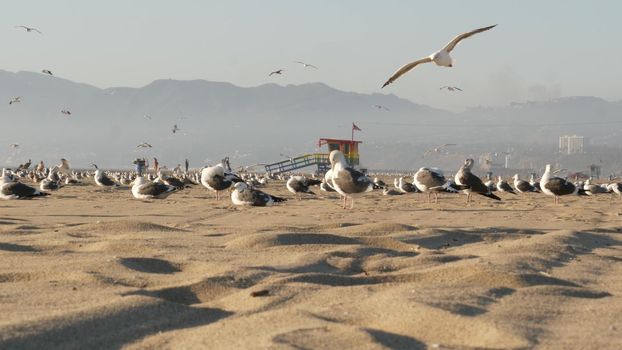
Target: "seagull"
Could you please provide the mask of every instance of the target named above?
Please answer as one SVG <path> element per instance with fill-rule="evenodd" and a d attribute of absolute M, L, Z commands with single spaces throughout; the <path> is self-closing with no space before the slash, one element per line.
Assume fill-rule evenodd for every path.
<path fill-rule="evenodd" d="M 14 27 L 17 28 L 23 28 L 28 32 L 34 31 L 37 32 L 42 35 L 43 33 L 39 30 L 37 28 L 31 27 L 21 25 L 19 26 Z"/>
<path fill-rule="evenodd" d="M 227 189 L 235 183 L 242 182 L 244 181 L 237 175 L 231 172 L 225 171 L 225 166 L 222 162 L 214 166 L 204 168 L 201 172 L 201 184 L 208 189 L 216 192 L 216 199 L 219 200 L 219 192 Z"/>
<path fill-rule="evenodd" d="M 514 180 L 514 186 L 517 191 L 521 193 L 532 192 L 538 192 L 538 190 L 528 182 L 524 180 L 520 180 L 518 174 L 515 174 L 513 178 Z"/>
<path fill-rule="evenodd" d="M 172 131 L 174 135 L 177 131 L 182 130 L 178 128 L 177 124 L 176 123 L 173 127 Z"/>
<path fill-rule="evenodd" d="M 152 117 L 146 114 L 143 116 L 145 119 L 152 120 Z"/>
<path fill-rule="evenodd" d="M 50 171 L 47 177 L 40 182 L 40 189 L 41 191 L 50 190 L 58 190 L 61 186 L 60 178 L 59 177 L 57 172 L 59 168 L 58 166 L 54 166 Z"/>
<path fill-rule="evenodd" d="M 560 196 L 565 195 L 571 194 L 586 195 L 585 191 L 576 186 L 572 183 L 562 178 L 558 177 L 551 176 L 551 168 L 550 164 L 546 164 L 545 171 L 541 178 L 540 183 L 541 191 L 545 194 L 549 195 L 554 196 L 554 203 L 558 204 Z"/>
<path fill-rule="evenodd" d="M 291 176 L 286 183 L 286 188 L 291 192 L 298 196 L 298 199 L 301 200 L 302 198 L 302 193 L 306 193 L 308 194 L 315 195 L 316 194 L 309 189 L 310 186 L 319 185 L 323 182 L 316 179 L 308 179 L 303 176 Z"/>
<path fill-rule="evenodd" d="M 67 116 L 70 116 L 71 114 L 72 113 L 68 110 L 61 110 L 61 113 Z"/>
<path fill-rule="evenodd" d="M 21 102 L 22 96 L 18 96 L 13 98 L 9 101 L 9 105 L 14 104 L 12 103 L 17 103 Z"/>
<path fill-rule="evenodd" d="M 112 180 L 100 169 L 94 164 L 90 164 L 96 169 L 94 177 L 94 179 L 97 185 L 103 187 L 118 187 L 119 185 Z"/>
<path fill-rule="evenodd" d="M 444 86 L 439 88 L 441 89 L 439 90 L 447 89 L 445 90 L 451 91 L 452 91 L 452 92 L 457 90 L 462 92 L 463 90 L 455 86 Z"/>
<path fill-rule="evenodd" d="M 47 74 L 51 76 L 53 76 L 53 74 L 50 70 L 44 69 L 43 68 L 42 73 Z"/>
<path fill-rule="evenodd" d="M 343 208 L 346 209 L 347 200 L 348 196 L 353 197 L 351 196 L 358 194 L 372 191 L 374 188 L 374 184 L 372 180 L 362 173 L 350 167 L 347 162 L 343 153 L 337 150 L 333 150 L 329 155 L 329 159 L 331 164 L 332 176 L 332 182 L 336 191 L 344 196 L 343 203 Z M 352 198 L 351 209 L 354 207 L 354 199 Z"/>
<path fill-rule="evenodd" d="M 418 188 L 415 185 L 404 180 L 404 177 L 399 177 L 399 179 L 397 179 L 397 184 L 394 180 L 394 187 L 399 191 L 403 193 L 414 193 L 419 192 Z"/>
<path fill-rule="evenodd" d="M 296 61 L 294 62 L 302 65 L 306 68 L 310 67 L 313 68 L 318 69 L 318 67 L 314 65 L 305 63 L 306 62 Z"/>
<path fill-rule="evenodd" d="M 510 193 L 516 195 L 516 193 L 512 187 L 504 180 L 503 180 L 501 176 L 498 176 L 498 181 L 496 185 L 498 191 L 501 192 L 505 192 Z"/>
<path fill-rule="evenodd" d="M 435 203 L 438 203 L 438 192 L 450 192 L 457 193 L 458 191 L 451 186 L 444 176 L 442 171 L 439 169 L 422 167 L 414 174 L 413 179 L 414 185 L 422 192 L 427 193 L 428 199 L 428 203 L 432 201 L 430 197 L 433 192 L 435 199 Z"/>
<path fill-rule="evenodd" d="M 541 191 L 540 184 L 540 183 L 535 180 L 535 175 L 533 172 L 530 176 L 530 180 L 529 183 L 535 190 L 537 192 Z"/>
<path fill-rule="evenodd" d="M 148 144 L 150 143 L 144 142 L 140 144 L 135 148 L 152 148 L 152 145 Z"/>
<path fill-rule="evenodd" d="M 488 187 L 486 187 L 480 178 L 471 173 L 471 167 L 473 166 L 474 160 L 469 158 L 470 159 L 466 159 L 464 164 L 455 175 L 455 180 L 456 184 L 462 186 L 464 191 L 467 195 L 467 203 L 470 201 L 471 193 L 476 193 L 496 200 L 500 200 L 502 199 L 492 193 Z"/>
<path fill-rule="evenodd" d="M 287 199 L 270 195 L 266 193 L 259 190 L 253 188 L 244 182 L 238 182 L 233 185 L 234 189 L 231 194 L 231 200 L 234 205 L 265 206 L 270 206 L 276 203 L 286 201 Z"/>
<path fill-rule="evenodd" d="M 167 197 L 174 192 L 178 190 L 176 187 L 160 183 L 151 182 L 146 179 L 142 176 L 139 176 L 134 180 L 133 185 L 131 190 L 134 197 L 138 199 L 163 199 Z"/>
<path fill-rule="evenodd" d="M 381 109 L 386 111 L 390 111 L 390 109 L 385 106 L 376 104 L 372 105 L 372 106 L 378 109 Z"/>
<path fill-rule="evenodd" d="M 396 80 L 401 76 L 409 71 L 419 64 L 433 62 L 438 66 L 453 67 L 454 60 L 450 55 L 450 53 L 456 46 L 459 43 L 464 39 L 471 37 L 473 35 L 486 31 L 495 27 L 496 25 L 485 27 L 460 34 L 453 38 L 445 47 L 429 56 L 407 64 L 398 69 L 384 84 L 383 88 Z"/>
<path fill-rule="evenodd" d="M 587 179 L 583 187 L 583 189 L 589 196 L 597 194 L 608 193 L 609 191 L 606 187 L 602 187 L 598 185 L 592 184 L 591 183 L 591 179 Z"/>
<path fill-rule="evenodd" d="M 29 186 L 13 180 L 7 174 L 5 169 L 2 169 L 2 176 L 0 179 L 0 198 L 9 200 L 18 199 L 29 199 L 34 197 L 47 196 L 50 194 L 48 193 L 39 191 L 35 188 Z"/>
<path fill-rule="evenodd" d="M 275 71 L 273 71 L 268 75 L 271 76 L 275 74 L 282 75 L 282 74 L 284 70 L 285 69 L 279 69 Z"/>
<path fill-rule="evenodd" d="M 446 143 L 439 146 L 432 148 L 428 150 L 424 153 L 424 156 L 433 153 L 437 153 L 441 151 L 443 149 L 450 146 L 456 146 L 456 144 Z"/>
<path fill-rule="evenodd" d="M 15 149 L 19 148 L 19 144 L 15 143 L 11 144 L 8 146 L 13 149 Z"/>

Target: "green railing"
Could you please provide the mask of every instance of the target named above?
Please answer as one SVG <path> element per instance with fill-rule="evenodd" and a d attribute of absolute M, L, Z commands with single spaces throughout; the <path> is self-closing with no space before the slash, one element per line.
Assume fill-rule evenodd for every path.
<path fill-rule="evenodd" d="M 277 174 L 291 171 L 310 166 L 316 165 L 319 172 L 324 172 L 331 167 L 328 158 L 328 154 L 322 153 L 315 153 L 313 154 L 307 154 L 286 160 L 273 163 L 265 166 L 266 172 L 272 174 Z"/>

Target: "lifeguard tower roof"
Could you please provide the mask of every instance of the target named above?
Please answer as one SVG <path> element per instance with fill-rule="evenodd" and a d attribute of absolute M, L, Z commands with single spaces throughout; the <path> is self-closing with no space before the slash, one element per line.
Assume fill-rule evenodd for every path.
<path fill-rule="evenodd" d="M 320 138 L 318 142 L 318 147 L 322 147 L 324 145 L 328 145 L 328 153 L 334 150 L 338 150 L 342 152 L 351 166 L 359 166 L 359 154 L 358 145 L 363 141 L 338 139 Z"/>

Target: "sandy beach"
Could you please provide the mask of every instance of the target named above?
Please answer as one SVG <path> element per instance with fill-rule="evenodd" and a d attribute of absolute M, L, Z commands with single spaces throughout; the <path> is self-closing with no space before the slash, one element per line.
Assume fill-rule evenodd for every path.
<path fill-rule="evenodd" d="M 554 206 L 550 197 L 538 194 L 505 197 L 499 204 L 480 196 L 467 207 L 463 195 L 443 195 L 438 204 L 428 204 L 423 194 L 386 197 L 375 191 L 357 199 L 354 210 L 341 210 L 337 195 L 295 200 L 282 183 L 273 182 L 264 191 L 290 198 L 285 204 L 265 208 L 233 206 L 228 198 L 218 201 L 199 185 L 161 201 L 145 202 L 133 199 L 127 189 L 104 191 L 92 185 L 63 188 L 48 198 L 26 201 L 2 201 L 0 253 L 0 348 L 64 349 L 125 348 L 131 349 L 162 348 L 314 349 L 325 348 L 380 349 L 617 349 L 622 341 L 622 253 L 620 247 L 622 202 L 607 195 L 587 198 L 564 197 L 561 205 Z"/>

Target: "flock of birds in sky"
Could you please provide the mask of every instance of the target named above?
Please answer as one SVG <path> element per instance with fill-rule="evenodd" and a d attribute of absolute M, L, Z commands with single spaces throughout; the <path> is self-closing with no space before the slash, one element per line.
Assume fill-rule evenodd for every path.
<path fill-rule="evenodd" d="M 134 197 L 141 200 L 163 199 L 191 184 L 201 184 L 216 194 L 218 200 L 222 191 L 229 190 L 232 203 L 236 205 L 266 206 L 285 201 L 287 199 L 268 194 L 257 189 L 275 176 L 253 174 L 242 176 L 231 171 L 228 160 L 193 173 L 188 171 L 187 162 L 185 171 L 176 168 L 171 177 L 155 169 L 157 177 L 153 173 L 131 172 L 105 172 L 93 164 L 94 172 L 69 172 L 69 164 L 64 158 L 59 165 L 46 169 L 41 162 L 34 170 L 29 170 L 30 162 L 14 171 L 3 169 L 0 181 L 0 199 L 23 199 L 50 195 L 48 191 L 56 190 L 65 185 L 79 183 L 85 177 L 92 176 L 97 186 L 108 187 L 130 186 Z M 428 193 L 428 202 L 433 194 L 437 202 L 439 193 L 466 193 L 467 203 L 471 202 L 471 196 L 475 194 L 495 200 L 502 200 L 493 192 L 518 193 L 540 192 L 554 197 L 554 201 L 558 204 L 559 197 L 572 194 L 580 195 L 604 193 L 616 193 L 621 196 L 622 184 L 614 183 L 603 185 L 573 183 L 563 178 L 555 176 L 549 164 L 538 183 L 533 177 L 529 182 L 520 179 L 517 174 L 513 177 L 514 188 L 499 176 L 496 184 L 490 178 L 485 182 L 471 172 L 474 163 L 473 159 L 466 159 L 453 178 L 447 179 L 439 169 L 423 167 L 414 174 L 412 183 L 406 182 L 403 176 L 394 180 L 394 189 L 377 179 L 372 179 L 349 165 L 343 153 L 336 150 L 329 154 L 330 167 L 322 180 L 293 174 L 285 183 L 287 189 L 301 199 L 303 193 L 312 194 L 310 186 L 318 186 L 323 191 L 339 193 L 344 210 L 350 198 L 350 208 L 354 207 L 354 197 L 377 189 L 382 190 L 384 195 L 397 195 L 414 192 Z M 458 35 L 442 48 L 426 57 L 407 63 L 394 72 L 382 86 L 384 88 L 420 64 L 431 63 L 444 67 L 453 67 L 454 61 L 450 54 L 462 40 L 491 29 L 497 25 L 493 25 L 466 32 Z M 446 143 L 427 151 L 424 155 L 438 152 L 455 144 Z M 38 190 L 18 180 L 27 178 L 40 185 Z M 315 65 L 300 61 L 293 61 L 305 68 L 320 69 Z M 440 90 L 455 91 L 464 91 L 457 86 L 441 86 Z M 34 27 L 16 26 L 30 32 L 43 33 Z M 16 96 L 9 101 L 10 105 L 22 102 L 22 96 Z M 285 74 L 282 68 L 271 72 L 269 76 Z M 151 144 L 143 142 L 136 148 L 152 148 Z M 390 111 L 387 107 L 380 105 L 372 105 L 376 109 Z M 172 129 L 173 135 L 181 130 L 176 123 Z M 70 116 L 70 110 L 64 109 L 60 113 Z M 52 71 L 45 69 L 41 72 L 53 76 Z M 11 148 L 18 148 L 19 144 L 11 144 Z M 151 119 L 150 115 L 145 115 L 145 119 Z"/>
<path fill-rule="evenodd" d="M 494 28 L 496 25 L 481 28 L 461 34 L 452 39 L 447 45 L 440 50 L 424 58 L 407 64 L 399 68 L 385 83 L 382 88 L 393 82 L 401 76 L 420 64 L 424 63 L 433 62 L 439 66 L 452 67 L 454 62 L 449 53 L 455 48 L 455 46 L 463 40 L 475 34 Z M 15 27 L 23 29 L 28 33 L 37 33 L 43 36 L 43 32 L 34 27 L 21 25 Z M 456 86 L 443 86 L 438 89 L 452 92 L 457 91 L 464 91 Z M 301 65 L 305 68 L 320 69 L 315 65 L 301 61 L 294 61 L 294 63 Z M 22 102 L 22 96 L 17 96 L 9 99 L 9 105 Z M 271 72 L 268 76 L 279 75 L 283 75 L 286 70 L 281 68 Z M 59 112 L 65 116 L 69 117 L 73 113 L 68 109 L 63 109 Z M 374 108 L 386 111 L 391 111 L 388 107 L 381 105 L 373 105 Z M 137 146 L 137 148 L 151 148 L 152 146 L 145 141 Z M 174 135 L 181 130 L 176 123 L 171 130 Z M 42 69 L 42 73 L 52 76 L 54 75 L 50 69 Z M 151 116 L 144 115 L 145 118 L 151 120 Z M 113 90 L 108 94 L 114 94 Z"/>

